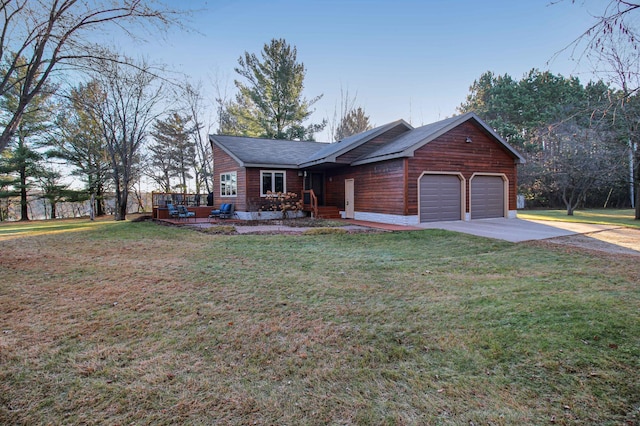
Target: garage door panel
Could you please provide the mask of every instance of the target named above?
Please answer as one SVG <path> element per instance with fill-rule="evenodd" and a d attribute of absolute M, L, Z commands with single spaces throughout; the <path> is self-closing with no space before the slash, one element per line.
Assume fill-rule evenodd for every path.
<path fill-rule="evenodd" d="M 501 176 L 475 176 L 471 181 L 471 218 L 475 219 L 504 217 L 504 187 L 505 183 Z"/>
<path fill-rule="evenodd" d="M 420 181 L 420 222 L 426 222 L 456 220 L 461 220 L 461 189 L 460 180 L 457 175 L 449 175 L 425 174 Z"/>

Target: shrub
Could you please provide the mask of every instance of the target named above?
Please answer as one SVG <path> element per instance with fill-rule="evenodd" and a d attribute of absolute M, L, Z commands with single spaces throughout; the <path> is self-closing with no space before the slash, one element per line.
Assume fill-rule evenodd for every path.
<path fill-rule="evenodd" d="M 280 211 L 282 212 L 282 218 L 286 220 L 289 211 L 296 213 L 302 210 L 303 206 L 303 203 L 296 193 L 290 192 L 282 193 L 284 192 L 274 192 L 268 191 L 265 200 L 267 204 L 263 205 L 261 210 Z"/>

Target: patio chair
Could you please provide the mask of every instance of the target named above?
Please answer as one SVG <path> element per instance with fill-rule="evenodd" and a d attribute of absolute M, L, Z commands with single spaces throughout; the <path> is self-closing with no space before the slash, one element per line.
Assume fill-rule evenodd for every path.
<path fill-rule="evenodd" d="M 169 213 L 170 218 L 179 218 L 179 212 L 177 208 L 172 204 L 171 203 L 167 203 L 168 215 Z"/>
<path fill-rule="evenodd" d="M 194 218 L 195 221 L 195 212 L 192 212 L 187 209 L 185 205 L 179 205 L 178 208 L 178 217 L 187 219 L 190 218 Z"/>
<path fill-rule="evenodd" d="M 232 203 L 227 203 L 227 208 L 223 210 L 221 208 L 220 216 L 218 216 L 222 219 L 231 218 L 235 215 L 234 208 L 234 204 Z"/>
<path fill-rule="evenodd" d="M 234 212 L 234 204 L 228 203 L 222 203 L 219 209 L 212 210 L 210 213 L 209 217 L 212 218 L 228 218 L 233 216 Z"/>
<path fill-rule="evenodd" d="M 214 209 L 210 211 L 209 218 L 216 218 L 220 216 L 220 213 L 222 209 L 226 208 L 226 204 L 221 204 L 220 208 L 218 209 Z"/>

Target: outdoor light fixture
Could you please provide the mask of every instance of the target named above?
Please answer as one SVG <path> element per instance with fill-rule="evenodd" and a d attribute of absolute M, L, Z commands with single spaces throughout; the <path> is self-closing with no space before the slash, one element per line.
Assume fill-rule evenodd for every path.
<path fill-rule="evenodd" d="M 465 142 L 467 143 L 471 143 L 472 141 L 471 137 L 467 136 Z"/>

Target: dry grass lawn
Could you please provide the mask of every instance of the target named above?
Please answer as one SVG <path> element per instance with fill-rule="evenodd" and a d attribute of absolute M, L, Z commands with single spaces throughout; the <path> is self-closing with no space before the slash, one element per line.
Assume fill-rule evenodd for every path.
<path fill-rule="evenodd" d="M 582 424 L 638 425 L 640 421 L 640 264 L 635 257 L 616 256 L 543 243 L 514 244 L 435 230 L 394 233 L 309 235 L 216 235 L 149 223 L 64 221 L 44 223 L 0 225 L 0 424 L 219 424 L 232 425 L 311 424 L 441 424 L 445 425 Z"/>

